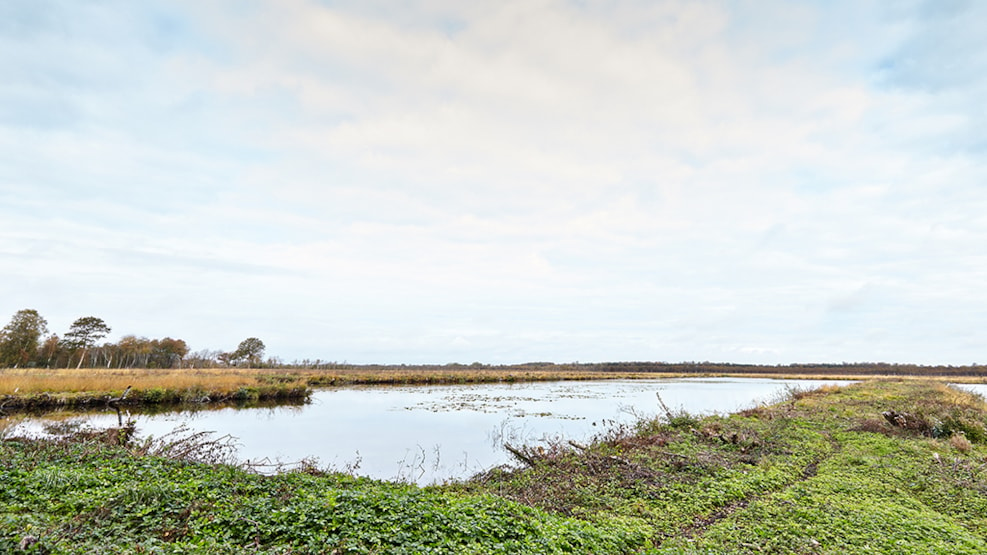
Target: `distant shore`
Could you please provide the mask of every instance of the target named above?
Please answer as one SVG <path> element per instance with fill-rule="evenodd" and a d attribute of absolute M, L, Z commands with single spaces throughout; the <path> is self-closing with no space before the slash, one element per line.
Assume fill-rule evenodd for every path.
<path fill-rule="evenodd" d="M 585 380 L 702 377 L 753 377 L 795 379 L 931 378 L 968 383 L 987 383 L 987 366 L 933 366 L 874 364 L 835 364 L 770 366 L 704 363 L 619 362 L 615 363 L 536 363 L 496 366 L 478 364 L 418 365 L 356 365 L 334 364 L 311 368 L 56 369 L 0 369 L 0 413 L 19 410 L 101 406 L 113 400 L 129 406 L 194 403 L 307 400 L 313 388 L 360 385 L 420 385 Z"/>

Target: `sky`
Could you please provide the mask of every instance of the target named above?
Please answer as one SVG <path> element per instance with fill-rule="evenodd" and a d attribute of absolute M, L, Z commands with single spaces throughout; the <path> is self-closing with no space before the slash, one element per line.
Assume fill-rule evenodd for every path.
<path fill-rule="evenodd" d="M 361 363 L 696 361 L 777 364 L 815 362 L 987 363 L 987 1 L 899 0 L 404 0 L 4 0 L 0 5 L 0 322 L 24 308 L 37 309 L 59 335 L 79 316 L 100 316 L 113 330 L 110 342 L 124 335 L 183 338 L 193 350 L 233 350 L 244 337 L 260 337 L 273 357 Z"/>

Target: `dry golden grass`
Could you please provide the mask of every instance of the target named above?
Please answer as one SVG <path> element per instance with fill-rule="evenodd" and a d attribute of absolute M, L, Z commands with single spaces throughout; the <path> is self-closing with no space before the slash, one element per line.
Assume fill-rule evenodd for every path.
<path fill-rule="evenodd" d="M 674 378 L 712 376 L 727 377 L 751 377 L 785 379 L 817 379 L 860 380 L 880 379 L 880 376 L 791 374 L 699 374 L 636 372 L 606 372 L 566 369 L 472 368 L 417 368 L 384 367 L 362 368 L 357 367 L 324 370 L 302 369 L 252 369 L 230 368 L 186 369 L 0 369 L 0 396 L 24 396 L 41 394 L 102 393 L 120 392 L 130 385 L 137 390 L 159 389 L 172 390 L 202 390 L 216 392 L 231 392 L 240 388 L 272 383 L 321 386 L 360 384 L 411 384 L 476 383 L 500 381 L 594 380 L 609 379 Z M 941 381 L 963 381 L 961 377 Z"/>
<path fill-rule="evenodd" d="M 304 376 L 312 385 L 383 384 L 428 384 L 451 383 L 473 383 L 513 381 L 590 380 L 648 378 L 676 377 L 672 375 L 651 373 L 627 373 L 566 370 L 475 369 L 431 369 L 409 368 L 364 369 L 355 368 L 351 369 L 316 370 L 298 370 L 299 374 Z"/>
<path fill-rule="evenodd" d="M 17 395 L 120 392 L 130 385 L 139 390 L 158 388 L 170 390 L 198 389 L 219 392 L 227 392 L 271 382 L 272 378 L 281 383 L 302 385 L 403 384 L 474 383 L 498 381 L 517 381 L 582 380 L 662 378 L 702 377 L 697 374 L 604 372 L 573 370 L 486 369 L 402 368 L 352 368 L 323 370 L 301 369 L 252 369 L 230 368 L 189 369 L 0 369 L 0 395 Z M 875 376 L 821 376 L 790 374 L 760 374 L 755 377 L 779 378 L 856 379 L 873 379 Z M 730 376 L 752 377 L 744 373 Z"/>
<path fill-rule="evenodd" d="M 11 370 L 0 370 L 0 395 L 28 395 L 46 393 L 97 393 L 121 391 L 130 385 L 137 389 L 150 389 L 157 388 L 173 390 L 199 389 L 226 392 L 257 385 L 262 376 L 273 374 L 268 371 L 229 369 L 204 369 L 200 370 L 178 369 L 159 370 L 129 369 L 65 369 L 49 370 L 21 369 Z"/>
<path fill-rule="evenodd" d="M 324 370 L 300 369 L 251 369 L 229 368 L 197 369 L 12 369 L 0 370 L 0 395 L 26 396 L 39 394 L 96 393 L 119 392 L 130 386 L 138 390 L 154 389 L 181 390 L 195 389 L 218 392 L 227 392 L 263 384 L 277 383 L 292 385 L 409 384 L 471 383 L 506 381 L 584 380 L 686 377 L 682 374 L 633 373 L 562 370 L 393 368 L 355 368 Z"/>
<path fill-rule="evenodd" d="M 964 435 L 960 434 L 955 434 L 949 438 L 949 444 L 955 449 L 963 453 L 968 453 L 972 448 L 972 443 Z"/>
<path fill-rule="evenodd" d="M 718 373 L 716 377 L 753 378 L 783 379 L 824 380 L 857 381 L 882 380 L 903 381 L 938 381 L 952 383 L 961 383 L 974 384 L 985 383 L 984 379 L 978 377 L 964 376 L 939 376 L 862 374 L 831 374 L 819 373 L 815 374 L 779 373 L 775 374 L 769 373 Z M 701 375 L 691 374 L 682 377 L 702 377 Z"/>
<path fill-rule="evenodd" d="M 987 402 L 979 395 L 957 388 L 950 386 L 945 383 L 936 383 L 936 390 L 941 393 L 948 404 L 961 408 L 987 412 Z"/>

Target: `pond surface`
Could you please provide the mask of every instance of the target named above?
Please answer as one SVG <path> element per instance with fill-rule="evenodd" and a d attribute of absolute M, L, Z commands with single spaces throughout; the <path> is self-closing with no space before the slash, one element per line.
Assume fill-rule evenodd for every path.
<path fill-rule="evenodd" d="M 951 384 L 955 387 L 959 388 L 976 393 L 982 396 L 987 397 L 987 384 Z"/>
<path fill-rule="evenodd" d="M 160 437 L 183 425 L 192 431 L 207 431 L 235 437 L 240 461 L 296 464 L 303 459 L 316 460 L 319 467 L 329 467 L 381 479 L 411 481 L 422 484 L 465 478 L 512 460 L 503 443 L 535 445 L 541 442 L 562 439 L 584 442 L 614 426 L 663 414 L 656 392 L 672 411 L 684 410 L 695 414 L 728 413 L 777 400 L 788 388 L 811 389 L 821 385 L 852 383 L 838 380 L 775 380 L 763 378 L 691 378 L 665 379 L 544 382 L 504 384 L 362 387 L 315 390 L 310 404 L 269 408 L 203 410 L 133 415 L 139 435 Z M 95 428 L 117 425 L 116 413 L 87 413 L 73 418 Z M 22 423 L 22 430 L 40 433 L 46 423 L 41 418 Z"/>

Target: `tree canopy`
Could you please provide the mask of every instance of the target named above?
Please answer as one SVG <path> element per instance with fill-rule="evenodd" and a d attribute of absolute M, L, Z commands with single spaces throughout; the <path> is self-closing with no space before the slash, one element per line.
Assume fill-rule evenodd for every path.
<path fill-rule="evenodd" d="M 109 334 L 112 330 L 101 318 L 90 316 L 77 319 L 72 325 L 65 336 L 65 343 L 70 348 L 76 350 L 81 350 L 78 366 L 80 369 L 84 361 L 87 350 L 95 346 L 97 341 Z"/>
<path fill-rule="evenodd" d="M 109 334 L 112 330 L 101 318 L 90 316 L 80 318 L 75 321 L 65 335 L 65 340 L 67 344 L 75 348 L 80 348 L 84 349 L 94 347 L 97 341 Z"/>
<path fill-rule="evenodd" d="M 233 363 L 246 362 L 248 365 L 255 366 L 260 362 L 266 347 L 261 339 L 255 337 L 251 337 L 242 341 L 231 355 L 230 358 Z"/>
<path fill-rule="evenodd" d="M 0 367 L 8 366 L 15 367 L 30 364 L 36 357 L 42 336 L 48 333 L 47 322 L 35 309 L 23 309 L 14 314 L 11 320 L 0 332 Z"/>

